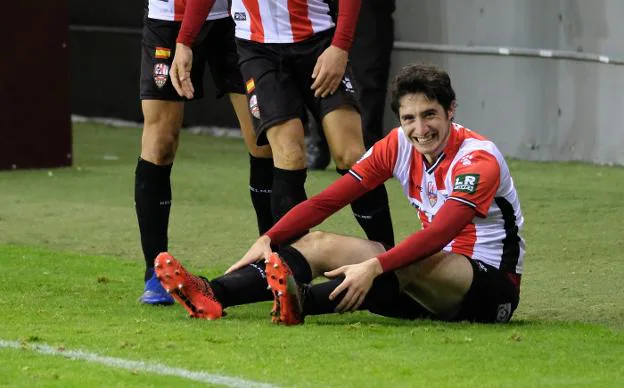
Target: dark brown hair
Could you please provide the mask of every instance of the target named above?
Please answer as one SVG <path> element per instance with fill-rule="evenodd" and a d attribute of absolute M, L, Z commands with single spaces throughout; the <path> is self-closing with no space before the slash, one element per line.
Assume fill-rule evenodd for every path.
<path fill-rule="evenodd" d="M 422 93 L 430 100 L 439 102 L 442 107 L 447 111 L 451 108 L 455 101 L 455 93 L 451 85 L 450 77 L 446 71 L 434 65 L 422 64 L 412 64 L 402 68 L 393 80 L 390 90 L 391 94 L 391 109 L 398 115 L 400 103 L 400 99 L 407 94 Z"/>

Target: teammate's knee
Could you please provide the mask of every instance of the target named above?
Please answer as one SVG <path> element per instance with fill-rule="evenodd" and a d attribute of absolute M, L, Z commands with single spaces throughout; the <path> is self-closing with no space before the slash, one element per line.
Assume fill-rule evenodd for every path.
<path fill-rule="evenodd" d="M 254 157 L 259 158 L 265 158 L 267 159 L 272 158 L 272 152 L 271 147 L 267 145 L 263 146 L 251 145 L 253 146 L 248 146 L 248 150 L 250 154 Z"/>
<path fill-rule="evenodd" d="M 168 123 L 146 123 L 144 129 L 142 140 L 141 155 L 143 159 L 158 165 L 170 164 L 174 160 L 177 148 L 179 136 L 179 129 L 173 128 Z"/>
<path fill-rule="evenodd" d="M 338 151 L 333 156 L 335 164 L 338 169 L 348 169 L 356 163 L 365 151 L 362 147 L 356 146 L 350 146 Z"/>

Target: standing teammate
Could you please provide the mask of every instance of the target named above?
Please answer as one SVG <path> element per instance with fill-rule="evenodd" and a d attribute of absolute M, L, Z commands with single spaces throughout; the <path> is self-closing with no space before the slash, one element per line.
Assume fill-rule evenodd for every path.
<path fill-rule="evenodd" d="M 141 154 L 136 167 L 135 180 L 135 204 L 146 268 L 145 275 L 145 290 L 139 301 L 148 304 L 172 304 L 173 300 L 164 290 L 154 275 L 153 265 L 156 254 L 168 248 L 167 234 L 172 196 L 170 175 L 178 144 L 179 133 L 182 125 L 185 98 L 179 97 L 172 84 L 172 60 L 177 48 L 186 48 L 195 54 L 191 60 L 196 70 L 189 81 L 194 88 L 195 95 L 188 98 L 201 98 L 203 94 L 203 82 L 204 65 L 207 60 L 219 96 L 228 94 L 237 115 L 250 155 L 250 189 L 252 202 L 256 212 L 260 234 L 264 233 L 273 224 L 270 209 L 270 195 L 273 163 L 269 146 L 259 147 L 255 145 L 253 127 L 247 108 L 243 82 L 239 71 L 234 38 L 234 25 L 229 16 L 227 0 L 217 0 L 209 14 L 200 20 L 196 42 L 189 43 L 185 34 L 179 34 L 182 19 L 193 16 L 185 9 L 185 0 L 147 0 L 143 31 L 140 94 L 144 119 Z M 193 47 L 192 51 L 184 43 Z"/>
<path fill-rule="evenodd" d="M 231 14 L 236 24 L 236 41 L 241 69 L 246 85 L 249 108 L 253 118 L 258 144 L 270 144 L 273 153 L 274 167 L 271 203 L 274 220 L 278 220 L 294 206 L 307 198 L 304 185 L 307 174 L 303 124 L 301 120 L 306 106 L 323 128 L 339 174 L 344 175 L 365 151 L 360 116 L 355 98 L 355 92 L 347 65 L 348 58 L 360 6 L 360 0 L 339 0 L 337 23 L 333 22 L 328 4 L 322 0 L 232 0 Z M 369 238 L 393 246 L 394 238 L 386 191 L 383 183 L 352 203 L 353 213 Z M 198 18 L 204 16 L 213 0 L 197 0 L 187 5 Z M 196 25 L 187 30 L 197 30 Z"/>
<path fill-rule="evenodd" d="M 375 144 L 349 172 L 316 196 L 296 206 L 253 245 L 242 259 L 230 268 L 225 275 L 210 281 L 191 275 L 168 253 L 161 253 L 157 261 L 157 271 L 162 283 L 193 316 L 214 319 L 220 317 L 224 307 L 258 300 L 267 282 L 274 293 L 273 322 L 288 324 L 302 323 L 305 315 L 352 311 L 362 308 L 386 316 L 408 318 L 431 317 L 444 320 L 466 320 L 482 322 L 508 322 L 518 305 L 525 243 L 518 233 L 524 222 L 517 193 L 505 159 L 494 143 L 452 121 L 455 111 L 455 95 L 448 74 L 442 69 L 425 65 L 411 65 L 401 70 L 392 85 L 392 108 L 398 114 L 401 125 Z M 378 242 L 323 232 L 312 232 L 273 255 L 269 244 L 279 244 L 320 223 L 336 211 L 393 176 L 399 181 L 411 205 L 417 210 L 423 229 L 412 234 L 394 248 L 389 248 Z M 266 277 L 246 270 L 249 264 L 266 257 Z M 300 285 L 322 275 L 335 279 L 311 286 Z"/>

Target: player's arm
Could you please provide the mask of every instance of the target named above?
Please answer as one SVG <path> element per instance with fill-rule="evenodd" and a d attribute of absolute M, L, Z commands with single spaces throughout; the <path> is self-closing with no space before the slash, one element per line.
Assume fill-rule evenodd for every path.
<path fill-rule="evenodd" d="M 410 264 L 430 256 L 440 251 L 458 235 L 473 219 L 477 213 L 475 207 L 455 200 L 447 200 L 442 206 L 427 228 L 414 233 L 393 248 L 378 256 L 377 258 L 384 273 Z"/>
<path fill-rule="evenodd" d="M 361 4 L 361 0 L 338 0 L 338 14 L 335 32 L 330 46 L 318 57 L 312 76 L 314 79 L 311 89 L 315 91 L 315 96 L 322 97 L 332 94 L 337 90 L 344 75 L 348 59 L 348 53 L 352 45 L 354 37 Z"/>
<path fill-rule="evenodd" d="M 171 81 L 178 94 L 189 99 L 193 98 L 194 94 L 194 89 L 190 78 L 192 67 L 193 57 L 192 46 L 214 4 L 216 0 L 187 0 L 181 27 L 176 40 L 176 49 L 170 72 Z"/>

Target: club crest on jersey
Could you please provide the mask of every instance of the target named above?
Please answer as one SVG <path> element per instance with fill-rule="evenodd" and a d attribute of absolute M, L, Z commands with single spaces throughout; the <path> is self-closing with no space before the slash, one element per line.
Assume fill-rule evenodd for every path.
<path fill-rule="evenodd" d="M 162 88 L 166 83 L 169 77 L 169 66 L 164 63 L 155 63 L 153 73 L 153 78 L 155 83 L 158 88 Z"/>
<path fill-rule="evenodd" d="M 453 191 L 458 192 L 462 192 L 472 194 L 476 192 L 480 176 L 480 174 L 459 174 L 455 179 L 453 187 Z"/>
<path fill-rule="evenodd" d="M 257 119 L 260 119 L 260 111 L 257 99 L 257 96 L 254 94 L 250 96 L 249 101 L 249 108 L 251 115 Z"/>
<path fill-rule="evenodd" d="M 432 207 L 434 207 L 437 202 L 438 196 L 436 188 L 433 182 L 428 182 L 427 185 L 427 194 L 429 202 Z"/>
<path fill-rule="evenodd" d="M 350 93 L 354 93 L 354 91 L 352 83 L 348 76 L 344 76 L 346 77 L 343 77 L 342 81 L 341 81 L 344 86 L 346 92 Z"/>

